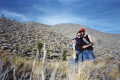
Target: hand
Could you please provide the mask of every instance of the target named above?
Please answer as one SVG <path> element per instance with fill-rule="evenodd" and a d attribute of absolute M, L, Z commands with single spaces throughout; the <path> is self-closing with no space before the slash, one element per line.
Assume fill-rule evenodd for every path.
<path fill-rule="evenodd" d="M 95 45 L 91 42 L 91 44 L 90 42 L 91 46 Z"/>

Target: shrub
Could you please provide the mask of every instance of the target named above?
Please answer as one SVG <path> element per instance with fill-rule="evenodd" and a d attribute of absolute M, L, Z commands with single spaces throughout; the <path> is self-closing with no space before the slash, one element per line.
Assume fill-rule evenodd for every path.
<path fill-rule="evenodd" d="M 62 58 L 63 60 L 67 60 L 67 50 L 64 50 L 63 53 Z"/>
<path fill-rule="evenodd" d="M 37 44 L 37 47 L 39 51 L 39 54 L 41 52 L 43 45 L 43 43 L 39 41 Z"/>

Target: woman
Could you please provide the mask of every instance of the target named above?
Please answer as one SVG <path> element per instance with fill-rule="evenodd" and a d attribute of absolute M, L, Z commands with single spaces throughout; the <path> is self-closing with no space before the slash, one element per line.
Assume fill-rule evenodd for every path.
<path fill-rule="evenodd" d="M 86 36 L 86 32 L 85 28 L 80 28 L 80 29 L 77 33 L 76 38 L 73 39 L 73 44 L 75 44 L 76 55 L 75 62 L 77 63 L 79 61 L 83 62 L 84 61 L 90 60 L 94 60 L 95 58 L 93 51 L 93 42 L 87 34 Z"/>

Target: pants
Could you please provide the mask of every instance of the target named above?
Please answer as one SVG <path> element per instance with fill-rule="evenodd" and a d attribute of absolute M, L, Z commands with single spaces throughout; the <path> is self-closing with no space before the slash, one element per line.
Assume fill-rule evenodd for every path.
<path fill-rule="evenodd" d="M 88 60 L 94 60 L 95 58 L 95 56 L 93 50 L 83 50 L 85 51 L 76 50 L 76 57 L 75 62 L 79 62 L 78 61 L 82 62 Z"/>

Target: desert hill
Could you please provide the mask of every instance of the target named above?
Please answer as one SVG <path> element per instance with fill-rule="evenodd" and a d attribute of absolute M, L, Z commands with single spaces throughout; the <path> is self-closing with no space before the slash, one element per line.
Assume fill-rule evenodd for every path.
<path fill-rule="evenodd" d="M 81 28 L 79 27 L 84 27 L 84 26 L 77 24 L 59 24 L 52 26 L 51 26 L 44 24 L 32 22 L 24 23 L 4 18 L 0 18 L 0 80 L 120 80 L 120 46 L 119 48 L 120 42 L 120 34 L 111 34 L 98 31 L 93 29 L 87 28 L 87 32 L 95 38 L 95 52 L 96 58 L 95 62 L 80 63 L 78 66 L 77 73 L 75 69 L 76 65 L 74 64 L 69 64 L 70 60 L 65 57 L 70 56 L 71 53 L 72 55 L 72 51 L 70 47 L 71 42 L 70 44 L 71 39 L 75 37 L 75 33 Z M 37 56 L 38 46 L 39 42 L 42 46 L 45 43 L 46 51 L 42 48 L 42 49 Z M 50 58 L 50 61 L 47 57 L 43 58 L 45 53 L 48 53 L 46 55 L 50 57 L 55 56 L 52 58 Z M 52 60 L 57 57 L 56 56 L 60 58 L 56 58 L 58 59 Z"/>
<path fill-rule="evenodd" d="M 97 45 L 98 43 L 97 47 L 113 47 L 117 46 L 115 47 L 120 47 L 118 46 L 120 43 L 119 44 L 120 40 L 120 34 L 113 34 L 97 31 L 99 30 L 92 29 L 85 26 L 84 26 L 77 24 L 56 24 L 58 25 L 54 25 L 53 27 L 50 27 L 57 32 L 60 33 L 61 33 L 65 36 L 70 38 L 70 39 L 74 38 L 76 33 L 80 28 L 81 27 L 85 27 L 87 31 L 87 34 L 91 35 L 95 40 L 96 42 Z M 113 45 L 114 45 L 114 46 L 110 46 Z"/>
<path fill-rule="evenodd" d="M 34 55 L 35 51 L 36 51 L 36 47 L 37 43 L 43 43 L 41 44 L 45 43 L 46 45 L 46 47 L 49 53 L 53 53 L 55 54 L 62 55 L 63 52 L 68 50 L 68 46 L 70 45 L 66 43 L 69 43 L 69 39 L 68 38 L 63 36 L 62 34 L 54 32 L 53 30 L 50 30 L 48 25 L 32 22 L 24 23 L 22 23 L 15 21 L 7 19 L 1 18 L 0 21 L 0 47 L 2 50 L 6 50 L 13 53 L 22 54 L 29 54 Z"/>
<path fill-rule="evenodd" d="M 58 24 L 53 26 L 52 25 L 51 29 L 59 33 L 61 33 L 65 36 L 71 39 L 73 39 L 75 37 L 76 33 L 81 27 L 85 27 L 87 31 L 87 34 L 91 35 L 95 41 L 95 50 L 97 55 L 101 55 L 104 54 L 105 51 L 109 51 L 111 52 L 107 54 L 114 53 L 119 53 L 120 51 L 120 45 L 119 47 L 120 43 L 120 34 L 112 34 L 99 31 L 94 29 L 88 28 L 88 27 L 77 24 Z"/>

